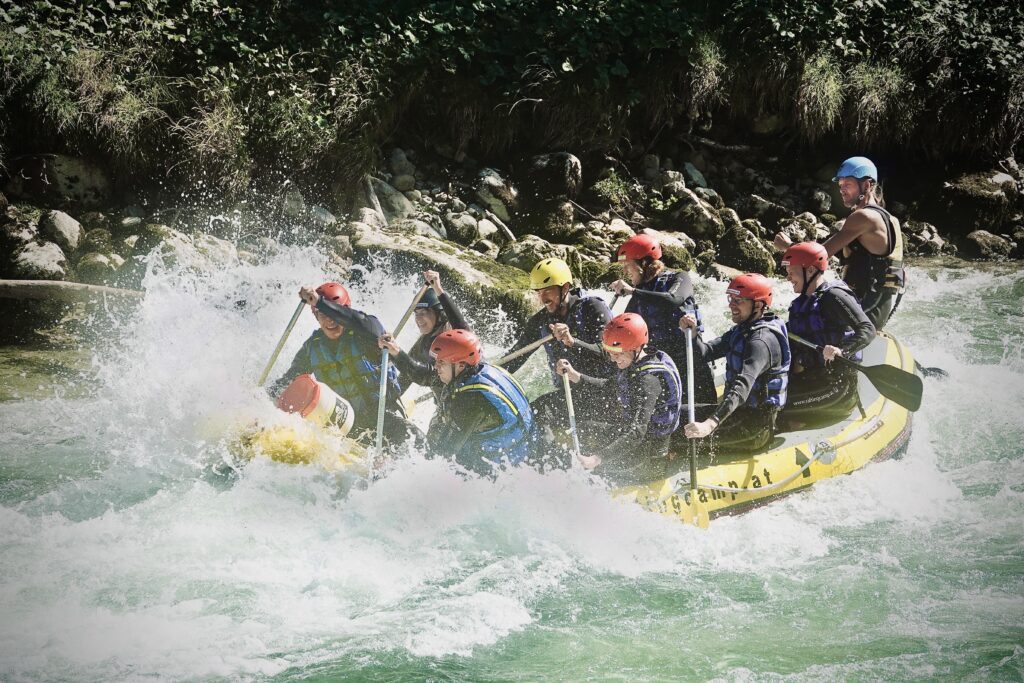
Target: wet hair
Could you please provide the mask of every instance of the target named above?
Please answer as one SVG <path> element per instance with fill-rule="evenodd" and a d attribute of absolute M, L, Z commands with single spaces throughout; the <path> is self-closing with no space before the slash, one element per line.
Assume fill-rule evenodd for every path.
<path fill-rule="evenodd" d="M 652 259 L 650 257 L 646 257 L 642 262 L 641 260 L 642 270 L 641 282 L 646 282 L 658 276 L 666 267 L 663 261 Z"/>

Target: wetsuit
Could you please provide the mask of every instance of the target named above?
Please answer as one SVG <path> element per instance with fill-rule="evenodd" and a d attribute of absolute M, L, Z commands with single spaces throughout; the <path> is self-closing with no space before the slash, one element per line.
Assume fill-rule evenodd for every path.
<path fill-rule="evenodd" d="M 581 441 L 585 454 L 601 456 L 601 463 L 594 471 L 618 486 L 649 482 L 664 477 L 671 436 L 680 424 L 683 389 L 679 374 L 669 354 L 647 347 L 647 354 L 625 369 L 617 371 L 614 377 L 600 378 L 583 374 L 581 382 L 572 387 L 591 386 L 603 391 L 606 402 L 614 402 L 618 408 L 617 414 L 606 415 L 603 420 L 582 420 L 579 425 Z"/>
<path fill-rule="evenodd" d="M 401 372 L 400 381 L 403 393 L 413 383 L 430 387 L 437 401 L 443 385 L 437 377 L 430 355 L 430 347 L 436 337 L 447 329 L 460 329 L 471 330 L 461 311 L 445 292 L 437 296 L 443 308 L 444 317 L 440 317 L 434 330 L 418 338 L 408 352 L 402 350 L 394 359 L 396 365 Z"/>
<path fill-rule="evenodd" d="M 845 417 L 857 403 L 857 371 L 837 361 L 826 365 L 821 353 L 795 343 L 792 348 L 793 358 L 787 403 L 780 416 L 781 428 L 797 428 L 820 422 L 831 422 Z M 824 282 L 811 293 L 798 296 L 791 304 L 787 326 L 789 331 L 815 344 L 836 346 L 842 350 L 844 358 L 857 362 L 861 359 L 861 351 L 868 346 L 875 337 L 875 329 L 852 292 L 842 281 Z"/>
<path fill-rule="evenodd" d="M 375 436 L 380 380 L 380 351 L 377 340 L 385 331 L 376 317 L 320 297 L 316 310 L 344 327 L 341 337 L 335 340 L 328 339 L 321 329 L 314 331 L 297 353 L 287 371 L 270 386 L 269 392 L 274 399 L 300 374 L 311 373 L 320 381 L 324 382 L 352 405 L 354 414 L 353 435 L 363 434 L 358 438 L 371 443 Z M 390 365 L 385 404 L 384 437 L 391 443 L 403 442 L 410 436 L 422 438 L 421 432 L 409 422 L 400 400 L 401 391 L 398 380 L 399 372 Z"/>
<path fill-rule="evenodd" d="M 785 325 L 773 313 L 767 312 L 759 319 L 738 324 L 720 337 L 706 343 L 698 337 L 694 342 L 708 361 L 726 357 L 726 385 L 722 399 L 713 415 L 719 425 L 710 439 L 705 439 L 701 449 L 722 450 L 738 453 L 758 452 L 768 445 L 774 436 L 777 411 L 786 404 L 790 351 Z"/>
<path fill-rule="evenodd" d="M 573 289 L 567 295 L 565 301 L 567 311 L 565 317 L 549 313 L 546 308 L 540 310 L 528 320 L 519 339 L 507 353 L 511 353 L 551 334 L 549 324 L 566 323 L 574 339 L 574 346 L 570 348 L 555 340 L 544 344 L 555 390 L 539 397 L 532 402 L 539 423 L 555 431 L 563 431 L 568 428 L 566 406 L 561 377 L 553 371 L 557 359 L 567 358 L 578 372 L 599 377 L 610 376 L 617 370 L 600 348 L 603 329 L 611 317 L 608 306 L 601 298 L 589 295 L 582 289 Z M 577 399 L 577 411 L 582 420 L 593 415 L 599 416 L 610 408 L 603 394 L 588 386 L 581 388 Z M 515 373 L 528 359 L 527 355 L 508 361 L 504 366 L 508 372 Z"/>
<path fill-rule="evenodd" d="M 451 457 L 460 465 L 478 474 L 493 474 L 495 467 L 520 464 L 529 457 L 533 443 L 535 426 L 533 412 L 523 390 L 511 375 L 499 367 L 483 363 L 466 370 L 442 389 L 438 409 L 427 436 L 432 452 Z"/>
<path fill-rule="evenodd" d="M 842 277 L 860 301 L 862 308 L 876 329 L 882 329 L 897 306 L 905 285 L 905 271 L 903 265 L 903 233 L 887 210 L 876 204 L 868 204 L 863 209 L 875 211 L 882 217 L 887 229 L 887 252 L 881 255 L 871 254 L 857 239 L 847 246 L 848 253 L 842 258 L 844 266 Z"/>
<path fill-rule="evenodd" d="M 683 314 L 691 313 L 698 321 L 698 331 L 703 331 L 702 316 L 695 300 L 693 284 L 687 272 L 664 271 L 635 287 L 624 312 L 640 314 L 648 325 L 651 345 L 669 354 L 682 374 L 686 367 L 686 338 L 678 323 Z M 698 414 L 708 414 L 717 401 L 713 372 L 709 364 L 701 357 L 695 354 L 694 363 L 694 379 L 695 401 L 698 405 Z M 683 381 L 683 402 L 687 403 L 685 375 Z"/>

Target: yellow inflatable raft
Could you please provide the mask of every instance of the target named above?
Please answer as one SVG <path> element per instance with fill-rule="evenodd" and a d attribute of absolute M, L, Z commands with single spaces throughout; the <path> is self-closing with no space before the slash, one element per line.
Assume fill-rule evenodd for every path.
<path fill-rule="evenodd" d="M 881 395 L 864 375 L 858 374 L 859 406 L 853 409 L 847 418 L 826 427 L 779 433 L 769 451 L 758 455 L 735 457 L 724 454 L 717 456 L 713 465 L 700 468 L 697 472 L 696 505 L 692 500 L 687 457 L 677 459 L 684 471 L 674 476 L 642 486 L 623 487 L 614 492 L 614 496 L 631 499 L 653 511 L 704 526 L 708 518 L 739 513 L 777 498 L 806 488 L 819 481 L 856 471 L 872 461 L 881 461 L 900 454 L 907 448 L 911 432 L 912 412 Z M 864 351 L 863 365 L 888 364 L 911 373 L 915 371 L 914 360 L 908 350 L 889 334 L 882 332 Z"/>

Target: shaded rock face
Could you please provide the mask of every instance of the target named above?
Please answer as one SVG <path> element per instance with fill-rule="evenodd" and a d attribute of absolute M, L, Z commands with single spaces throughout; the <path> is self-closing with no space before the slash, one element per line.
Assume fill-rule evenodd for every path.
<path fill-rule="evenodd" d="M 1016 179 L 1003 171 L 982 173 L 966 174 L 944 184 L 941 201 L 945 220 L 943 224 L 946 228 L 963 235 L 975 230 L 998 231 L 1011 219 L 1014 211 L 1024 203 Z"/>
<path fill-rule="evenodd" d="M 1010 256 L 1013 250 L 1013 246 L 1010 241 L 984 230 L 974 230 L 966 236 L 964 254 L 969 257 L 991 260 L 1005 259 Z"/>
<path fill-rule="evenodd" d="M 754 194 L 739 198 L 734 204 L 736 210 L 740 217 L 746 219 L 753 218 L 758 220 L 769 230 L 777 230 L 782 219 L 794 217 L 794 212 L 785 207 L 770 201 L 759 195 Z"/>
<path fill-rule="evenodd" d="M 726 231 L 718 246 L 718 263 L 746 272 L 755 272 L 770 276 L 775 273 L 775 260 L 773 252 L 754 234 L 744 226 Z"/>
<path fill-rule="evenodd" d="M 110 184 L 104 172 L 97 166 L 81 158 L 62 155 L 41 154 L 22 156 L 11 161 L 8 166 L 10 180 L 3 190 L 13 198 L 60 203 L 72 202 L 84 206 L 99 206 L 106 202 L 110 193 Z"/>
<path fill-rule="evenodd" d="M 565 152 L 535 155 L 528 164 L 520 184 L 523 196 L 539 202 L 550 202 L 562 198 L 573 199 L 577 197 L 582 181 L 582 164 L 575 155 Z"/>

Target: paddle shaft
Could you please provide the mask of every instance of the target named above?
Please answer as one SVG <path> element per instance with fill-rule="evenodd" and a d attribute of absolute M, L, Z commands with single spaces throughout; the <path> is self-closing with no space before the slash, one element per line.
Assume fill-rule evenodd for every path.
<path fill-rule="evenodd" d="M 518 350 L 508 354 L 495 361 L 493 365 L 501 366 L 510 361 L 532 352 L 550 341 L 554 340 L 554 335 L 548 335 Z"/>
<path fill-rule="evenodd" d="M 578 459 L 581 455 L 581 450 L 577 430 L 577 426 L 571 389 L 568 373 L 564 373 L 562 378 L 566 401 L 571 436 L 573 440 L 574 453 Z"/>
<path fill-rule="evenodd" d="M 385 347 L 382 351 L 382 357 L 380 367 L 379 395 L 377 416 L 375 450 L 379 458 L 383 453 L 383 436 L 389 364 L 389 350 Z M 396 338 L 413 313 L 417 305 L 430 286 L 425 284 L 418 292 L 411 304 L 399 322 L 392 334 Z M 372 478 L 372 462 L 369 470 Z"/>
<path fill-rule="evenodd" d="M 687 342 L 686 367 L 687 371 L 688 411 L 688 423 L 695 423 L 694 369 L 692 328 L 687 328 L 685 334 Z M 691 494 L 696 501 L 697 489 L 696 446 L 695 439 L 689 439 L 689 454 L 690 484 Z"/>
<path fill-rule="evenodd" d="M 262 386 L 265 382 L 283 347 L 303 310 L 306 305 L 305 302 L 300 302 L 296 308 L 288 324 L 270 358 L 262 372 L 258 380 L 257 385 Z"/>

